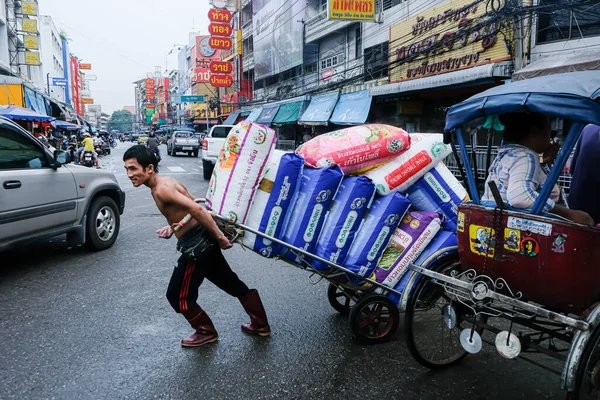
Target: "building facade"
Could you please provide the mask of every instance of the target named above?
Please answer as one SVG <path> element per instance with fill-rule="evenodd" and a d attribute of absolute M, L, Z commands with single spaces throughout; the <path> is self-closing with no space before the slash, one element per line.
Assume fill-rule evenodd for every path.
<path fill-rule="evenodd" d="M 46 93 L 65 103 L 65 95 L 66 85 L 54 85 L 52 78 L 60 78 L 64 79 L 65 75 L 65 67 L 63 63 L 63 51 L 62 38 L 51 16 L 40 16 L 39 20 L 40 26 L 40 30 L 41 48 L 40 48 L 43 71 L 46 79 Z"/>

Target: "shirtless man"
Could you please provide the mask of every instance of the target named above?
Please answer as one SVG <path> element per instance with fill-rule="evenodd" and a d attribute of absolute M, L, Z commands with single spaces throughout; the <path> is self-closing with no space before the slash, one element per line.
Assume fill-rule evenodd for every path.
<path fill-rule="evenodd" d="M 159 238 L 169 239 L 174 233 L 178 240 L 177 248 L 182 254 L 174 270 L 167 291 L 167 298 L 174 310 L 184 316 L 195 331 L 191 336 L 181 341 L 183 347 L 196 347 L 218 340 L 218 334 L 206 312 L 196 303 L 200 286 L 205 278 L 230 295 L 238 298 L 252 322 L 242 325 L 242 332 L 266 336 L 270 335 L 270 329 L 265 311 L 258 293 L 255 289 L 249 289 L 232 270 L 220 251 L 233 246 L 218 228 L 209 212 L 193 200 L 194 198 L 181 183 L 172 178 L 159 176 L 156 158 L 145 145 L 136 145 L 128 149 L 123 157 L 128 177 L 135 188 L 144 185 L 150 188 L 157 207 L 166 218 L 169 225 L 157 231 Z M 180 224 L 188 213 L 192 218 L 186 225 Z M 174 232 L 175 226 L 181 226 L 180 230 Z"/>

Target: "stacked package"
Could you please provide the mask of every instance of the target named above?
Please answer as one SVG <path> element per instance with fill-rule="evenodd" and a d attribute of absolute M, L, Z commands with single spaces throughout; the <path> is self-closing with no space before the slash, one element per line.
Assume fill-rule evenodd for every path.
<path fill-rule="evenodd" d="M 254 196 L 276 142 L 275 131 L 259 124 L 242 122 L 231 129 L 225 141 L 214 169 L 209 185 L 206 201 L 207 208 L 216 212 L 220 215 L 229 218 L 231 222 L 245 223 Z"/>
<path fill-rule="evenodd" d="M 269 162 L 270 163 L 257 189 L 247 220 L 247 225 L 271 237 L 281 239 L 281 233 L 284 219 L 297 186 L 298 179 L 301 173 L 304 161 L 300 155 L 275 150 Z M 271 257 L 279 253 L 279 246 L 268 239 L 257 236 L 247 231 L 243 238 L 243 244 L 247 247 L 266 257 Z"/>

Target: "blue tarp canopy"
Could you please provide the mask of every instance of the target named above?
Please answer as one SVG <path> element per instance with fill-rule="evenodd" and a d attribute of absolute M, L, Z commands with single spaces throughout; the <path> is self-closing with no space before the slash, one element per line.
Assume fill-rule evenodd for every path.
<path fill-rule="evenodd" d="M 372 96 L 369 95 L 369 90 L 364 90 L 358 92 L 343 94 L 340 98 L 336 106 L 330 121 L 335 124 L 342 125 L 357 125 L 364 124 L 368 117 L 370 110 L 372 100 Z"/>
<path fill-rule="evenodd" d="M 56 120 L 52 122 L 53 126 L 58 129 L 70 130 L 74 131 L 75 130 L 83 129 L 84 128 L 80 126 L 75 124 L 60 120 Z"/>
<path fill-rule="evenodd" d="M 256 122 L 263 125 L 270 126 L 273 120 L 277 114 L 279 110 L 280 104 L 268 104 L 262 107 L 262 111 Z"/>
<path fill-rule="evenodd" d="M 245 121 L 250 122 L 255 122 L 258 118 L 262 112 L 262 107 L 258 107 L 254 109 L 253 109 L 248 116 Z"/>
<path fill-rule="evenodd" d="M 223 123 L 223 125 L 234 125 L 235 123 L 235 122 L 240 114 L 240 111 L 238 110 L 234 111 L 232 111 L 227 118 Z"/>
<path fill-rule="evenodd" d="M 47 112 L 44 97 L 38 94 L 34 91 L 26 86 L 24 86 L 25 102 L 26 107 L 42 115 L 47 116 Z"/>
<path fill-rule="evenodd" d="M 334 92 L 325 95 L 313 97 L 310 102 L 310 103 L 298 121 L 299 124 L 308 125 L 326 125 L 328 122 L 339 98 L 339 92 Z"/>
<path fill-rule="evenodd" d="M 7 106 L 0 106 L 0 115 L 10 119 L 16 120 L 33 121 L 42 121 L 44 122 L 53 121 L 55 118 L 42 115 L 34 111 L 13 105 Z"/>
<path fill-rule="evenodd" d="M 600 124 L 600 104 L 597 100 L 600 96 L 600 71 L 583 71 L 543 76 L 511 83 L 492 88 L 474 96 L 452 107 L 447 113 L 445 130 L 452 130 L 467 122 L 477 118 L 513 112 L 534 112 L 543 113 L 551 116 L 584 123 Z"/>

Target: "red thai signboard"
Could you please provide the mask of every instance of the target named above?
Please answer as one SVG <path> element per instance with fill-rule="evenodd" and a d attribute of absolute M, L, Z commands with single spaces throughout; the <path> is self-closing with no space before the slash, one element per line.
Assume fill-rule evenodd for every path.
<path fill-rule="evenodd" d="M 233 68 L 232 63 L 228 62 L 220 61 L 212 61 L 210 64 L 210 70 L 212 73 L 223 74 L 229 74 L 232 72 Z"/>
<path fill-rule="evenodd" d="M 208 27 L 209 33 L 213 36 L 230 37 L 233 31 L 233 29 L 229 24 L 219 23 L 210 23 Z"/>
<path fill-rule="evenodd" d="M 214 49 L 230 49 L 232 46 L 232 41 L 230 38 L 218 37 L 211 37 L 209 40 L 209 45 Z"/>
<path fill-rule="evenodd" d="M 230 11 L 223 9 L 210 9 L 208 15 L 209 19 L 211 22 L 215 22 L 228 23 L 232 21 L 232 15 Z"/>
<path fill-rule="evenodd" d="M 156 105 L 154 104 L 146 104 L 146 108 L 148 109 L 152 109 L 156 108 Z"/>
<path fill-rule="evenodd" d="M 210 80 L 210 84 L 215 87 L 231 87 L 233 84 L 233 79 L 231 76 L 227 75 L 211 75 Z"/>

